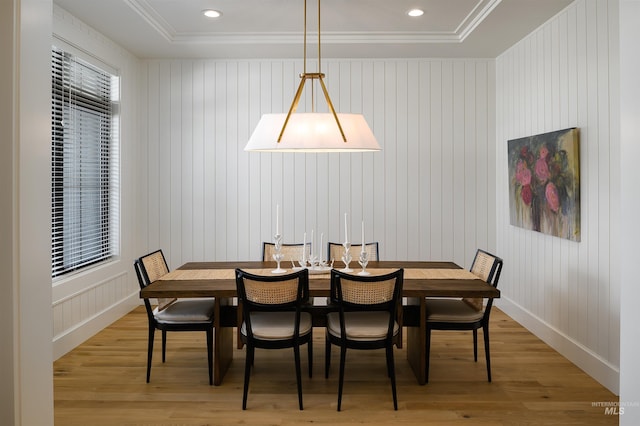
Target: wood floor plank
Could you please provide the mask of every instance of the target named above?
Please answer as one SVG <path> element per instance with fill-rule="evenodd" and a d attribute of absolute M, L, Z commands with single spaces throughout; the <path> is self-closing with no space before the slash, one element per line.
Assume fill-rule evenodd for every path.
<path fill-rule="evenodd" d="M 617 397 L 503 313 L 494 308 L 491 327 L 492 383 L 487 383 L 482 342 L 479 342 L 479 360 L 474 364 L 471 332 L 433 332 L 430 381 L 426 386 L 419 386 L 407 361 L 404 348 L 395 350 L 399 410 L 393 411 L 390 385 L 387 378 L 383 351 L 348 351 L 342 411 L 336 413 L 338 350 L 333 347 L 330 379 L 324 379 L 324 329 L 314 329 L 314 378 L 306 377 L 306 348 L 302 350 L 304 411 L 298 411 L 293 356 L 290 350 L 275 351 L 257 350 L 246 411 L 241 410 L 245 350 L 234 349 L 234 359 L 222 385 L 217 387 L 208 385 L 205 335 L 201 332 L 169 333 L 166 363 L 162 364 L 158 332 L 150 383 L 145 383 L 146 365 L 147 319 L 143 308 L 137 308 L 54 363 L 54 412 L 56 425 L 296 425 L 411 424 L 466 425 L 618 425 L 618 416 L 605 414 L 605 408 L 593 406 L 592 402 L 618 402 Z"/>

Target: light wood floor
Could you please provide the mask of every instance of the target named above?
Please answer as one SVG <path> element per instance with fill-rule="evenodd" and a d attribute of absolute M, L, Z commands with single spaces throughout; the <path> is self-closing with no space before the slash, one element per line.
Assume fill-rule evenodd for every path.
<path fill-rule="evenodd" d="M 334 347 L 330 379 L 324 379 L 324 330 L 316 328 L 314 344 L 314 378 L 303 375 L 304 411 L 298 411 L 292 354 L 290 350 L 274 351 L 257 351 L 254 371 L 251 380 L 247 411 L 241 411 L 244 350 L 235 350 L 233 363 L 221 387 L 208 386 L 204 333 L 169 333 L 166 364 L 160 363 L 160 332 L 156 333 L 156 346 L 150 384 L 145 383 L 147 332 L 147 319 L 141 306 L 54 363 L 54 388 L 55 422 L 60 425 L 296 425 L 305 423 L 339 425 L 353 424 L 518 425 L 618 425 L 618 416 L 604 414 L 604 407 L 594 407 L 591 403 L 619 401 L 617 397 L 496 308 L 492 313 L 491 338 L 493 383 L 487 383 L 484 357 L 473 363 L 471 333 L 439 332 L 433 334 L 430 382 L 424 386 L 418 385 L 402 350 L 395 349 L 399 408 L 393 411 L 390 386 L 386 374 L 383 351 L 348 352 L 342 411 L 336 413 L 338 352 Z M 303 351 L 303 370 L 307 366 L 305 349 Z"/>

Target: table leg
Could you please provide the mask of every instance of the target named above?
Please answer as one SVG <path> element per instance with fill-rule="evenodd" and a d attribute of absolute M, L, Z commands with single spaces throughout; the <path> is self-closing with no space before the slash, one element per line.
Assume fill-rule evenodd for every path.
<path fill-rule="evenodd" d="M 241 350 L 244 346 L 242 339 L 241 332 L 241 328 L 243 321 L 243 312 L 242 303 L 238 298 L 237 301 L 234 297 L 234 301 L 237 303 L 236 318 L 236 325 L 237 323 L 236 332 L 236 349 Z"/>
<path fill-rule="evenodd" d="M 418 326 L 406 327 L 407 333 L 407 359 L 420 385 L 426 384 L 426 302 L 424 297 L 418 298 L 413 297 L 407 299 L 407 305 L 414 305 L 419 306 L 419 321 Z"/>
<path fill-rule="evenodd" d="M 231 299 L 227 298 L 215 298 L 214 307 L 214 385 L 219 386 L 222 382 L 223 378 L 231 363 L 233 356 L 233 327 L 223 326 L 222 321 L 222 306 L 227 306 L 231 303 Z"/>

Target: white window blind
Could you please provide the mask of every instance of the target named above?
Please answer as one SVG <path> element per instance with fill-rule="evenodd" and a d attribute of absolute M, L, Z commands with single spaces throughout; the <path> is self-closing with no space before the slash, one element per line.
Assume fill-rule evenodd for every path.
<path fill-rule="evenodd" d="M 115 255 L 118 217 L 118 201 L 117 116 L 118 82 L 116 77 L 54 46 L 52 50 L 52 277 L 56 277 L 108 259 Z"/>

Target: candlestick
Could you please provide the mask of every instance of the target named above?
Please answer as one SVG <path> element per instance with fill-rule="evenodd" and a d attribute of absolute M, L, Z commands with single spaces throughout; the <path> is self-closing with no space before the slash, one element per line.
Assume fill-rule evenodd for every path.
<path fill-rule="evenodd" d="M 348 241 L 348 237 L 347 220 L 347 213 L 345 213 L 344 217 L 344 221 L 345 239 L 345 243 L 349 242 Z"/>
<path fill-rule="evenodd" d="M 306 259 L 307 261 L 306 254 L 306 232 L 304 232 L 303 237 L 302 256 L 302 260 L 301 258 L 302 264 L 301 262 L 301 267 L 304 267 L 306 264 Z"/>
<path fill-rule="evenodd" d="M 276 221 L 276 234 L 280 234 L 279 231 L 279 204 L 277 204 Z"/>
<path fill-rule="evenodd" d="M 364 221 L 362 221 L 362 244 L 361 253 L 364 253 L 365 251 L 365 242 L 364 225 Z"/>

